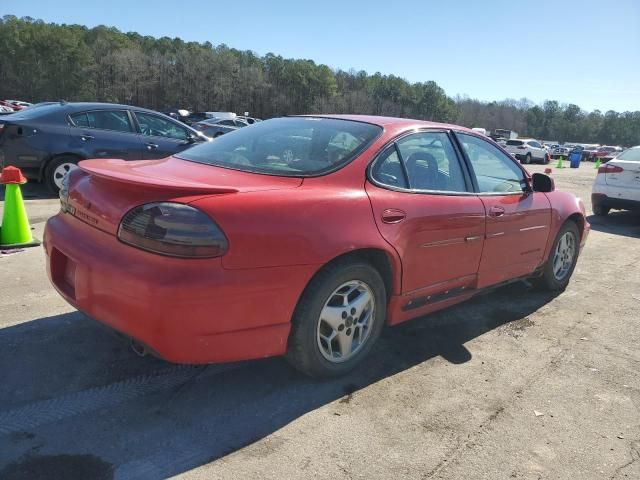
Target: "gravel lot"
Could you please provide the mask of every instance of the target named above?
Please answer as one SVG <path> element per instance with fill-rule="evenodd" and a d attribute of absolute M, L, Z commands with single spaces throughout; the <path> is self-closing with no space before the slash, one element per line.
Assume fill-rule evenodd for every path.
<path fill-rule="evenodd" d="M 593 229 L 568 290 L 557 296 L 535 292 L 520 282 L 445 311 L 386 330 L 369 361 L 347 378 L 325 382 L 312 381 L 291 370 L 281 358 L 219 366 L 177 367 L 149 357 L 139 358 L 107 329 L 75 312 L 53 290 L 46 279 L 43 250 L 35 247 L 0 260 L 0 479 L 75 478 L 160 478 L 175 475 L 190 479 L 399 478 L 422 479 L 605 479 L 640 478 L 640 350 L 640 273 L 640 216 L 617 212 L 604 219 L 590 217 Z M 580 195 L 590 211 L 590 191 L 595 172 L 591 163 L 577 169 L 554 170 L 557 187 Z M 57 198 L 44 198 L 41 187 L 26 185 L 27 207 L 37 236 L 41 237 L 45 219 L 58 210 Z"/>

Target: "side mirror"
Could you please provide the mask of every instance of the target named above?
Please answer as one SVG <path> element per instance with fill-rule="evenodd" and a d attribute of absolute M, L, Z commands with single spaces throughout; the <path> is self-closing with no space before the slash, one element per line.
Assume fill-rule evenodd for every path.
<path fill-rule="evenodd" d="M 190 132 L 187 135 L 185 142 L 185 143 L 190 144 L 196 143 L 198 139 L 198 137 L 194 134 Z"/>
<path fill-rule="evenodd" d="M 540 173 L 534 173 L 532 176 L 532 188 L 534 192 L 545 192 L 543 193 L 553 192 L 555 189 L 555 184 L 553 179 L 547 175 Z"/>

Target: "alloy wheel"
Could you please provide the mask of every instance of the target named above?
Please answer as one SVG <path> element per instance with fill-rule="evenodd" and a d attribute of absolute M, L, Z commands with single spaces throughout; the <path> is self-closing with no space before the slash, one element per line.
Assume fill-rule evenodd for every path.
<path fill-rule="evenodd" d="M 53 172 L 53 179 L 54 183 L 59 190 L 62 186 L 62 181 L 64 177 L 68 172 L 74 168 L 76 168 L 75 164 L 70 162 L 66 162 L 61 164 L 57 166 Z"/>
<path fill-rule="evenodd" d="M 576 240 L 574 234 L 569 231 L 563 234 L 558 241 L 555 251 L 553 261 L 553 273 L 556 280 L 561 281 L 568 275 L 571 270 L 576 252 Z"/>
<path fill-rule="evenodd" d="M 375 299 L 372 289 L 364 282 L 357 280 L 352 280 L 341 285 L 330 295 L 321 312 L 317 327 L 317 343 L 320 351 L 324 358 L 333 363 L 341 363 L 353 358 L 368 340 L 372 330 L 375 311 Z"/>

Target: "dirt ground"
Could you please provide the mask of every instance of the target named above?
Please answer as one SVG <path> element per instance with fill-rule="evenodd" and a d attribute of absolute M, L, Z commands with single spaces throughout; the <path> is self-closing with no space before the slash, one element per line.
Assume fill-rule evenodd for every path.
<path fill-rule="evenodd" d="M 640 479 L 640 327 L 640 216 L 616 211 L 606 218 L 589 217 L 593 229 L 568 290 L 557 296 L 534 292 L 524 282 L 509 286 L 450 309 L 385 331 L 371 357 L 349 377 L 332 381 L 315 382 L 295 372 L 281 358 L 219 366 L 177 367 L 149 357 L 139 358 L 110 331 L 73 310 L 51 288 L 46 277 L 43 250 L 38 247 L 0 259 L 0 479 L 80 478 L 97 479 L 162 478 L 174 475 L 187 479 L 390 479 Z M 595 172 L 591 163 L 576 169 L 553 170 L 557 186 L 581 196 L 590 212 L 590 191 Z M 28 185 L 24 191 L 35 234 L 41 238 L 45 219 L 58 210 L 57 199 L 43 196 L 41 187 Z"/>

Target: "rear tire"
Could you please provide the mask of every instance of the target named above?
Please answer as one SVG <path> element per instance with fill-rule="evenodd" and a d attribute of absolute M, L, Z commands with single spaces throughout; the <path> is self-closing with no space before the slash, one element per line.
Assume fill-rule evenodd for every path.
<path fill-rule="evenodd" d="M 383 327 L 386 314 L 387 299 L 384 282 L 377 270 L 367 263 L 357 260 L 339 262 L 326 267 L 313 278 L 304 291 L 294 313 L 286 358 L 293 367 L 304 373 L 313 377 L 337 377 L 349 372 L 366 357 L 377 340 Z"/>
<path fill-rule="evenodd" d="M 523 163 L 528 165 L 529 163 L 530 165 L 531 161 L 532 158 L 530 153 L 527 153 L 524 159 L 524 161 Z"/>
<path fill-rule="evenodd" d="M 63 155 L 52 159 L 46 167 L 44 174 L 44 181 L 49 189 L 53 193 L 57 194 L 61 186 L 61 183 L 64 176 L 69 170 L 75 167 L 80 160 L 77 157 L 69 155 Z"/>
<path fill-rule="evenodd" d="M 532 279 L 532 283 L 539 289 L 549 291 L 562 291 L 567 287 L 576 265 L 579 254 L 580 242 L 580 235 L 577 224 L 572 221 L 567 221 L 561 228 L 557 235 L 548 258 L 543 268 L 542 276 Z"/>
<path fill-rule="evenodd" d="M 603 205 L 593 205 L 593 211 L 596 216 L 607 216 L 610 211 L 611 208 Z"/>

